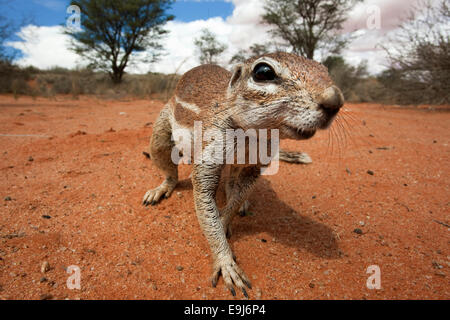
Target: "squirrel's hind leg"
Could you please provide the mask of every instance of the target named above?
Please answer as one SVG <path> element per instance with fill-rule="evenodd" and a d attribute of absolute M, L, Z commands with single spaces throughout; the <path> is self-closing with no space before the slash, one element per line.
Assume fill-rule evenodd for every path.
<path fill-rule="evenodd" d="M 168 198 L 175 188 L 178 182 L 178 166 L 172 160 L 171 153 L 172 155 L 172 150 L 175 146 L 172 140 L 172 130 L 170 122 L 170 104 L 168 104 L 161 112 L 153 127 L 153 132 L 150 144 L 150 153 L 153 164 L 161 170 L 165 175 L 165 179 L 159 187 L 147 191 L 143 199 L 143 205 L 154 205 L 160 201 L 163 197 Z"/>

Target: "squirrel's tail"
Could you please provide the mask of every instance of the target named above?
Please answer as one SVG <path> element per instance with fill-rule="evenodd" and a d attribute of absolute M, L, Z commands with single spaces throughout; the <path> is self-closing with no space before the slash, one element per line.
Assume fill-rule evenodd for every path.
<path fill-rule="evenodd" d="M 279 152 L 279 160 L 282 161 L 290 163 L 304 164 L 308 164 L 312 163 L 312 160 L 308 154 L 304 152 L 288 151 L 287 151 L 280 149 Z"/>

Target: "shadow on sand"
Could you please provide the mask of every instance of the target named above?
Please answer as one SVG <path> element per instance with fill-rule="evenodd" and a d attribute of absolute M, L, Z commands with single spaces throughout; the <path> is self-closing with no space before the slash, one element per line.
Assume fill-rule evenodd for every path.
<path fill-rule="evenodd" d="M 242 237 L 253 236 L 264 233 L 269 234 L 261 237 L 268 241 L 272 241 L 272 238 L 286 246 L 293 247 L 301 251 L 305 250 L 321 258 L 330 259 L 335 259 L 340 258 L 338 244 L 335 234 L 332 229 L 325 224 L 314 220 L 298 212 L 279 199 L 268 180 L 260 178 L 257 183 L 253 192 L 249 199 L 251 204 L 250 211 L 253 215 L 243 217 L 237 216 L 233 219 L 232 225 L 233 235 L 229 241 L 231 243 Z M 188 190 L 192 190 L 192 184 L 190 179 L 183 179 L 177 186 L 177 191 Z M 221 185 L 218 191 L 217 200 L 220 208 L 224 203 L 224 195 L 223 188 Z"/>

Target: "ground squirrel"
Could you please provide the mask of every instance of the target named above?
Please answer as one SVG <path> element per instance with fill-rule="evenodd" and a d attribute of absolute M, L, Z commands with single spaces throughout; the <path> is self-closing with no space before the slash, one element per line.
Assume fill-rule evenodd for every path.
<path fill-rule="evenodd" d="M 154 125 L 150 145 L 150 153 L 153 163 L 164 173 L 166 178 L 160 186 L 146 193 L 143 200 L 144 205 L 154 205 L 163 198 L 169 198 L 178 181 L 177 164 L 173 157 L 173 152 L 179 148 L 173 138 L 173 131 L 181 129 L 187 130 L 187 139 L 189 144 L 195 144 L 193 132 L 196 123 L 200 123 L 203 130 L 212 129 L 217 130 L 225 135 L 225 130 L 278 129 L 280 139 L 310 139 L 318 129 L 327 129 L 344 103 L 343 95 L 330 78 L 326 67 L 314 61 L 288 53 L 272 53 L 253 58 L 235 66 L 232 73 L 216 65 L 205 65 L 194 68 L 183 75 L 178 83 L 173 96 L 164 107 Z M 238 265 L 227 240 L 231 234 L 230 223 L 233 216 L 242 208 L 248 206 L 246 200 L 263 167 L 259 160 L 256 164 L 230 164 L 218 161 L 193 162 L 192 180 L 195 208 L 199 223 L 212 251 L 213 262 L 212 285 L 215 287 L 221 273 L 228 289 L 236 296 L 235 286 L 242 290 L 243 294 L 248 297 L 245 287 L 251 288 L 250 281 Z M 225 179 L 226 205 L 219 209 L 216 202 L 216 193 L 221 179 Z M 224 145 L 220 139 L 211 139 L 202 145 L 202 151 Z M 289 153 L 282 153 L 281 157 L 289 157 Z M 191 160 L 196 155 L 190 155 Z"/>

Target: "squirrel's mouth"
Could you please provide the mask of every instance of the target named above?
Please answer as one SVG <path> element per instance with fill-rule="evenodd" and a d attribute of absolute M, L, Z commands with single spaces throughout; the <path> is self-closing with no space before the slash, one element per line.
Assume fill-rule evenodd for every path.
<path fill-rule="evenodd" d="M 316 131 L 315 129 L 306 129 L 296 128 L 286 125 L 284 125 L 282 129 L 282 130 L 289 138 L 294 139 L 300 140 L 301 139 L 309 139 L 313 137 L 315 135 Z"/>

